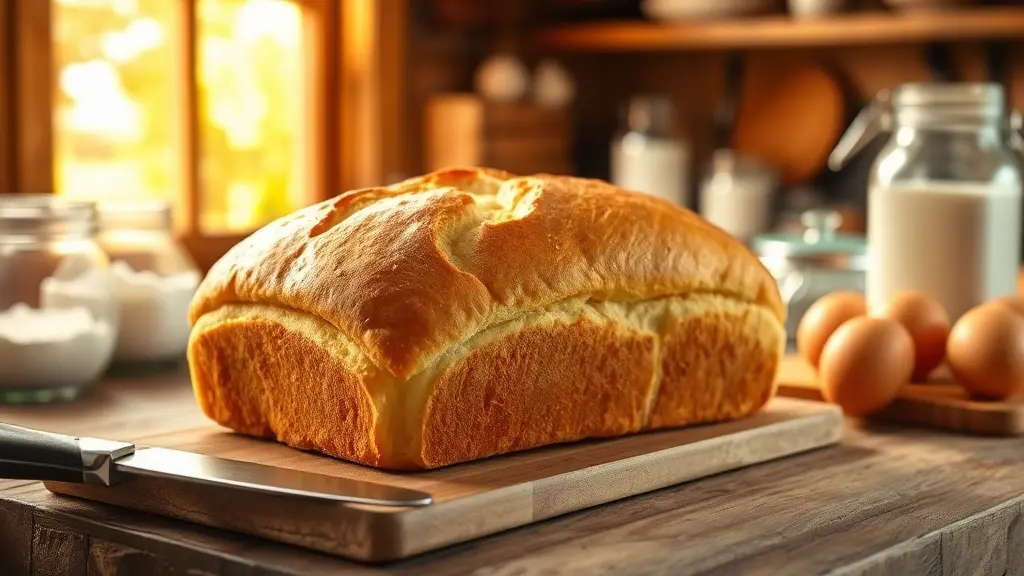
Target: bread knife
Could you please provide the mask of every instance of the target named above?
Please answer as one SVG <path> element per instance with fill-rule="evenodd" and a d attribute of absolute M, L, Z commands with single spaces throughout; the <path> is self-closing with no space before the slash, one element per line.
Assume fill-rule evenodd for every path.
<path fill-rule="evenodd" d="M 384 506 L 423 506 L 431 503 L 432 497 L 425 492 L 369 482 L 155 447 L 138 448 L 132 443 L 85 437 L 74 437 L 0 423 L 0 478 L 66 482 L 115 486 L 138 476 L 168 478 L 199 484 L 225 487 L 261 493 L 327 501 Z"/>

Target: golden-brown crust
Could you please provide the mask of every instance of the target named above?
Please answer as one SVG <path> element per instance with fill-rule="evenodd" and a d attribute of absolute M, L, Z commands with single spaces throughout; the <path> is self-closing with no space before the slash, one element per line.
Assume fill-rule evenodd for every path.
<path fill-rule="evenodd" d="M 714 310 L 704 314 L 672 319 L 665 330 L 662 342 L 661 385 L 647 428 L 656 429 L 734 419 L 750 414 L 764 405 L 775 392 L 775 377 L 779 365 L 784 338 L 774 338 L 778 332 L 768 319 L 752 314 L 750 310 L 740 312 Z"/>
<path fill-rule="evenodd" d="M 570 324 L 539 324 L 511 334 L 473 352 L 443 372 L 434 385 L 422 421 L 421 465 L 433 467 L 560 442 L 620 435 L 641 430 L 644 412 L 656 375 L 656 336 L 651 334 L 636 333 L 582 319 Z"/>
<path fill-rule="evenodd" d="M 276 221 L 234 248 L 212 269 L 192 301 L 189 358 L 197 399 L 208 417 L 232 429 L 382 468 L 429 468 L 553 443 L 742 417 L 762 407 L 773 394 L 775 371 L 782 353 L 784 310 L 774 279 L 743 245 L 690 212 L 646 195 L 624 192 L 597 181 L 545 175 L 522 178 L 487 169 L 442 171 L 386 188 L 357 190 Z"/>
<path fill-rule="evenodd" d="M 273 222 L 233 248 L 212 268 L 198 290 L 190 310 L 191 322 L 224 304 L 234 302 L 268 303 L 306 311 L 336 326 L 379 366 L 403 379 L 414 374 L 447 349 L 493 323 L 565 298 L 585 296 L 595 300 L 629 301 L 700 292 L 720 294 L 768 307 L 782 321 L 786 313 L 773 279 L 747 247 L 693 213 L 646 194 L 626 192 L 597 180 L 545 175 L 516 177 L 491 169 L 455 169 L 436 172 L 389 187 L 352 191 Z"/>
<path fill-rule="evenodd" d="M 297 448 L 316 450 L 368 465 L 378 465 L 380 457 L 374 438 L 377 412 L 359 377 L 313 341 L 276 323 L 264 321 L 227 322 L 193 334 L 188 352 L 192 381 L 200 406 L 206 415 L 220 424 L 243 434 L 273 438 Z"/>
<path fill-rule="evenodd" d="M 626 434 L 645 430 L 720 421 L 746 416 L 762 407 L 770 398 L 785 336 L 778 320 L 762 307 L 697 295 L 644 302 L 631 307 L 582 303 L 554 306 L 527 318 L 488 329 L 411 380 L 400 380 L 361 361 L 330 324 L 300 312 L 260 306 L 228 306 L 204 318 L 194 331 L 190 348 L 193 383 L 205 413 L 220 424 L 243 433 L 273 437 L 291 445 L 382 468 L 397 469 L 431 468 L 553 443 Z"/>

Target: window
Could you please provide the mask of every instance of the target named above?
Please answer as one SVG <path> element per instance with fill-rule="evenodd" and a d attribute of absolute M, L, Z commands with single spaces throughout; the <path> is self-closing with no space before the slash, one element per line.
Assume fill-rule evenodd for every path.
<path fill-rule="evenodd" d="M 272 219 L 351 187 L 384 184 L 384 173 L 401 170 L 385 140 L 398 137 L 404 104 L 401 93 L 406 1 L 346 2 L 334 0 L 14 0 L 0 5 L 0 192 L 51 192 L 99 200 L 161 198 L 174 204 L 177 231 L 204 267 L 240 238 Z"/>
<path fill-rule="evenodd" d="M 195 161 L 197 221 L 192 222 L 200 234 L 244 233 L 316 199 L 302 195 L 311 188 L 302 184 L 307 169 L 301 145 L 308 129 L 301 105 L 308 97 L 304 57 L 304 27 L 302 7 L 289 0 L 195 0 L 186 14 L 195 23 L 181 22 L 181 4 L 173 0 L 55 0 L 52 17 L 55 60 L 54 145 L 55 190 L 59 193 L 102 200 L 146 197 L 179 200 L 174 192 L 188 186 L 179 178 L 182 162 Z M 183 116 L 182 93 L 193 92 L 196 115 L 194 159 L 179 158 L 191 147 L 178 145 L 178 124 L 190 122 Z M 184 31 L 192 30 L 189 50 L 194 56 L 191 78 L 180 78 L 176 71 Z M 180 79 L 188 88 L 180 91 Z"/>
<path fill-rule="evenodd" d="M 198 67 L 200 143 L 201 230 L 213 232 L 249 230 L 316 200 L 303 195 L 309 188 L 303 185 L 302 141 L 309 128 L 305 123 L 311 119 L 301 113 L 303 103 L 308 97 L 303 65 L 302 16 L 300 7 L 286 0 L 199 0 Z"/>
<path fill-rule="evenodd" d="M 166 112 L 174 109 L 174 69 L 176 58 L 173 39 L 176 16 L 174 3 L 161 0 L 56 0 L 52 13 L 54 76 L 54 188 L 59 193 L 102 200 L 153 198 L 173 200 L 174 174 L 178 163 L 174 136 L 175 118 Z"/>

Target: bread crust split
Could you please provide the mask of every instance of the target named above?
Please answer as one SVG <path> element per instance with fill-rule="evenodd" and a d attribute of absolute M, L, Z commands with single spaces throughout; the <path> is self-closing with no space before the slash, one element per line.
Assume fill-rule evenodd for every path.
<path fill-rule="evenodd" d="M 774 279 L 745 246 L 692 212 L 648 195 L 625 191 L 596 180 L 547 175 L 519 177 L 492 168 L 446 169 L 386 187 L 352 191 L 274 221 L 234 247 L 210 270 L 193 299 L 189 315 L 193 328 L 187 354 L 197 401 L 208 416 L 226 428 L 389 470 L 432 468 L 550 444 L 740 418 L 761 408 L 774 393 L 776 371 L 783 351 L 785 310 Z"/>

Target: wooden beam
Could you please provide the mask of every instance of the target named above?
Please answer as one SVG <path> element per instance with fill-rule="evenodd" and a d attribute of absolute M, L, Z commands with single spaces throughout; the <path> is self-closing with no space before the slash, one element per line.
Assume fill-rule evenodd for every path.
<path fill-rule="evenodd" d="M 383 0 L 378 4 L 382 5 L 380 40 L 378 47 L 380 55 L 380 81 L 381 115 L 380 119 L 381 141 L 381 161 L 382 177 L 388 181 L 408 176 L 407 169 L 406 146 L 401 144 L 407 139 L 410 132 L 407 125 L 407 92 L 405 80 L 407 75 L 407 57 L 408 25 L 409 17 L 407 0 Z"/>
<path fill-rule="evenodd" d="M 15 192 L 15 159 L 14 95 L 17 85 L 13 64 L 14 52 L 13 4 L 9 2 L 0 2 L 0 194 Z"/>
<path fill-rule="evenodd" d="M 565 51 L 618 53 L 687 50 L 752 49 L 899 44 L 935 41 L 962 42 L 972 40 L 1010 39 L 1019 40 L 1024 36 L 1024 9 L 1018 6 L 1006 6 L 908 13 L 869 11 L 803 20 L 784 15 L 714 21 L 666 22 L 625 21 L 562 25 L 540 30 L 533 35 L 532 42 L 538 47 Z"/>
<path fill-rule="evenodd" d="M 400 143 L 404 129 L 404 91 L 403 87 L 408 0 L 382 0 L 378 2 L 343 2 L 340 13 L 341 70 L 340 93 L 340 132 L 341 186 L 342 190 L 386 184 L 388 173 L 400 171 L 404 154 Z"/>
<path fill-rule="evenodd" d="M 307 196 L 307 201 L 316 202 L 338 195 L 338 172 L 334 167 L 334 159 L 338 158 L 339 131 L 335 128 L 338 124 L 337 102 L 339 78 L 339 3 L 333 0 L 294 0 L 302 6 L 305 78 L 305 88 L 308 100 L 313 104 L 305 109 L 303 123 L 305 131 L 299 138 L 296 159 L 303 172 L 303 188 Z"/>
<path fill-rule="evenodd" d="M 14 61 L 16 84 L 15 90 L 16 110 L 14 116 L 16 140 L 15 158 L 16 188 L 18 192 L 37 193 L 50 193 L 54 191 L 53 83 L 54 70 L 52 52 L 51 17 L 51 2 L 35 0 L 14 0 L 13 24 L 15 35 L 15 56 Z"/>
<path fill-rule="evenodd" d="M 183 235 L 194 235 L 200 232 L 202 203 L 198 164 L 200 151 L 198 117 L 197 55 L 196 48 L 198 26 L 196 10 L 197 0 L 177 0 L 179 8 L 176 12 L 177 21 L 172 29 L 178 31 L 175 37 L 177 41 L 177 58 L 173 83 L 177 96 L 178 107 L 175 111 L 175 146 L 178 151 L 178 179 L 173 188 L 177 193 L 174 204 L 176 232 Z"/>

